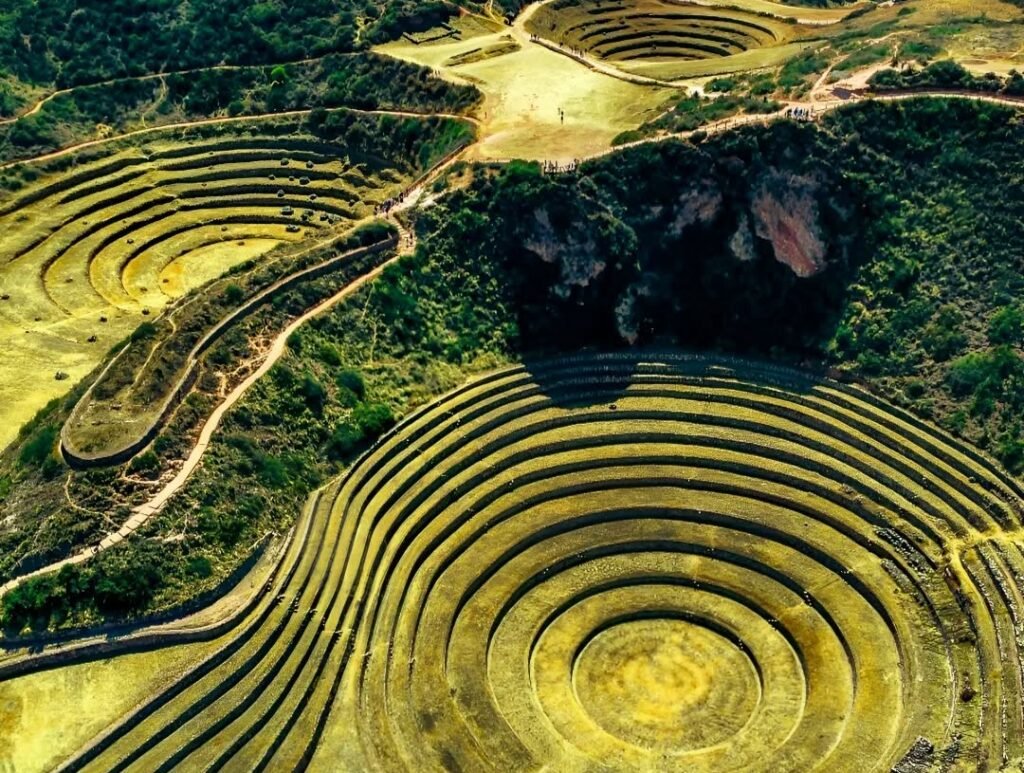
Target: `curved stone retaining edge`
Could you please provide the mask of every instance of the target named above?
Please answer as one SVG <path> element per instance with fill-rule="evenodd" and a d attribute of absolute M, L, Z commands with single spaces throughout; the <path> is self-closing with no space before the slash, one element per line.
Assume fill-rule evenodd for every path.
<path fill-rule="evenodd" d="M 212 640 L 229 631 L 263 599 L 265 587 L 252 593 L 243 605 L 221 620 L 193 629 L 158 630 L 135 634 L 153 626 L 179 622 L 224 597 L 250 573 L 265 553 L 271 541 L 269 533 L 261 539 L 247 559 L 215 587 L 183 604 L 133 623 L 106 624 L 52 633 L 0 639 L 0 647 L 7 649 L 35 649 L 104 635 L 106 640 L 58 649 L 38 655 L 30 654 L 0 664 L 0 683 L 30 673 L 113 655 L 144 651 L 173 644 L 182 644 Z M 283 557 L 294 537 L 294 528 L 281 548 Z M 280 567 L 278 562 L 267 582 L 273 583 Z"/>
<path fill-rule="evenodd" d="M 917 97 L 927 97 L 939 99 L 967 99 L 995 104 L 1001 104 L 1013 107 L 1021 107 L 1024 103 L 1024 96 L 1005 94 L 998 91 L 982 91 L 974 89 L 951 87 L 921 86 L 915 87 L 892 89 L 877 89 L 869 87 L 850 91 L 855 94 L 870 99 L 881 101 L 891 101 Z"/>
<path fill-rule="evenodd" d="M 62 427 L 60 437 L 60 449 L 64 459 L 72 469 L 85 469 L 117 465 L 127 462 L 153 441 L 173 412 L 191 389 L 198 374 L 199 358 L 226 330 L 280 293 L 291 289 L 303 281 L 317 279 L 349 263 L 395 248 L 399 242 L 395 236 L 382 241 L 337 255 L 321 263 L 284 277 L 258 293 L 223 318 L 200 339 L 188 356 L 186 370 L 175 387 L 164 401 L 156 418 L 135 441 L 112 451 L 92 454 L 75 450 L 69 436 L 69 427 L 77 421 L 80 412 L 91 398 L 94 390 L 128 348 L 128 343 L 114 357 L 80 399 Z"/>
<path fill-rule="evenodd" d="M 27 674 L 76 663 L 91 661 L 116 655 L 141 652 L 174 645 L 211 641 L 231 631 L 251 613 L 280 579 L 290 550 L 301 532 L 305 535 L 311 525 L 321 488 L 308 495 L 302 514 L 281 544 L 266 580 L 250 594 L 243 604 L 220 620 L 191 629 L 145 630 L 158 625 L 180 622 L 222 598 L 244 580 L 264 556 L 273 539 L 274 534 L 266 534 L 258 542 L 248 558 L 212 589 L 173 608 L 132 623 L 122 624 L 107 624 L 58 632 L 11 638 L 0 638 L 0 649 L 32 648 L 69 643 L 68 647 L 41 654 L 30 653 L 0 664 L 0 683 Z M 107 636 L 105 641 L 81 643 L 81 638 Z"/>

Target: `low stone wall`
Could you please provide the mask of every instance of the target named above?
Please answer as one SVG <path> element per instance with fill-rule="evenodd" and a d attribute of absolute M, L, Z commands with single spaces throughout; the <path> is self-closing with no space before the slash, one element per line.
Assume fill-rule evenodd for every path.
<path fill-rule="evenodd" d="M 157 416 L 134 441 L 117 449 L 100 453 L 88 453 L 77 450 L 70 439 L 69 427 L 75 423 L 80 412 L 89 401 L 96 385 L 100 383 L 124 351 L 119 352 L 79 401 L 61 430 L 60 446 L 62 455 L 72 469 L 85 469 L 118 465 L 127 462 L 153 441 L 173 412 L 189 392 L 194 384 L 198 374 L 199 359 L 231 326 L 253 314 L 261 306 L 305 281 L 312 281 L 356 261 L 397 247 L 397 238 L 391 237 L 380 242 L 337 255 L 321 263 L 284 277 L 255 295 L 219 321 L 195 346 L 188 357 L 186 370 L 162 405 Z"/>
<path fill-rule="evenodd" d="M 93 660 L 117 654 L 143 651 L 169 645 L 212 640 L 231 630 L 259 601 L 263 594 L 262 590 L 252 594 L 243 606 L 225 619 L 209 625 L 192 629 L 165 630 L 133 635 L 138 631 L 158 625 L 180 621 L 221 599 L 251 572 L 264 555 L 272 540 L 272 535 L 266 535 L 259 542 L 248 558 L 215 587 L 183 604 L 133 623 L 121 624 L 106 624 L 57 632 L 0 639 L 0 647 L 7 650 L 26 649 L 32 651 L 79 640 L 103 636 L 104 640 L 36 655 L 30 654 L 0 664 L 0 682 L 26 674 L 88 660 Z M 291 535 L 282 549 L 290 545 Z"/>

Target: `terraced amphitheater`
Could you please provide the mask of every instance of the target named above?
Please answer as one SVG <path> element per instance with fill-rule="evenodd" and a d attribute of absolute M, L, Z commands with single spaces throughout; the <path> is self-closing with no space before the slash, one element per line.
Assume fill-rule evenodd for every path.
<path fill-rule="evenodd" d="M 630 72 L 645 72 L 653 67 L 652 76 L 664 73 L 666 78 L 700 74 L 702 67 L 713 60 L 748 55 L 736 61 L 738 67 L 757 65 L 753 59 L 759 50 L 780 47 L 804 30 L 791 19 L 776 18 L 767 13 L 756 13 L 733 7 L 676 2 L 672 0 L 635 0 L 627 2 L 600 0 L 557 0 L 538 9 L 526 26 L 531 32 L 560 46 L 612 64 Z M 671 66 L 689 62 L 691 66 L 675 75 Z"/>
<path fill-rule="evenodd" d="M 165 136 L 84 163 L 48 178 L 0 205 L 0 331 L 11 345 L 0 396 L 12 406 L 28 399 L 24 420 L 39 408 L 40 380 L 52 382 L 56 371 L 76 380 L 93 368 L 107 349 L 161 309 L 238 265 L 262 256 L 281 245 L 323 240 L 372 215 L 377 204 L 395 195 L 408 180 L 409 165 L 361 153 L 347 145 L 314 137 L 300 127 L 252 123 L 200 136 Z"/>
<path fill-rule="evenodd" d="M 207 265 L 211 247 L 253 239 L 250 249 L 232 253 L 233 262 L 266 251 L 269 245 L 298 240 L 305 234 L 342 220 L 350 222 L 364 216 L 374 200 L 386 197 L 388 186 L 347 162 L 348 149 L 317 140 L 255 136 L 133 150 L 78 172 L 3 208 L 6 261 L 4 291 L 31 297 L 31 312 L 51 315 L 92 313 L 114 307 L 130 311 L 161 305 L 204 280 L 195 273 Z M 11 268 L 31 277 L 21 285 L 14 285 Z M 27 297 L 17 298 L 19 307 L 30 304 Z"/>
<path fill-rule="evenodd" d="M 751 769 L 862 771 L 929 763 L 997 769 L 1021 743 L 1023 553 L 1019 544 L 1022 490 L 978 453 L 857 389 L 782 368 L 669 352 L 652 354 L 585 355 L 502 370 L 477 379 L 412 415 L 310 503 L 274 582 L 216 652 L 98 738 L 67 767 L 72 770 L 474 770 Z"/>

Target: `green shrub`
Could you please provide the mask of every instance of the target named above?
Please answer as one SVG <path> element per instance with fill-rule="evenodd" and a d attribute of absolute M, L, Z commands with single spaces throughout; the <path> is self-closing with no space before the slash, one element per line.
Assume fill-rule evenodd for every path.
<path fill-rule="evenodd" d="M 158 329 L 155 323 L 147 321 L 138 326 L 129 338 L 133 342 L 140 341 L 152 338 L 156 336 Z"/>
<path fill-rule="evenodd" d="M 948 305 L 941 307 L 935 319 L 925 328 L 922 338 L 922 344 L 926 351 L 937 361 L 944 361 L 961 352 L 968 345 L 968 339 L 963 330 L 964 319 L 962 313 L 954 306 Z"/>
<path fill-rule="evenodd" d="M 300 387 L 300 391 L 305 403 L 309 409 L 318 415 L 322 413 L 327 399 L 327 393 L 324 387 L 311 373 L 307 372 L 303 377 Z"/>
<path fill-rule="evenodd" d="M 351 456 L 364 441 L 364 436 L 359 427 L 348 422 L 344 422 L 335 427 L 327 448 L 328 457 L 334 461 L 341 461 Z"/>
<path fill-rule="evenodd" d="M 330 343 L 325 342 L 320 345 L 318 352 L 318 359 L 325 365 L 332 367 L 339 367 L 343 361 L 338 347 Z"/>
<path fill-rule="evenodd" d="M 28 626 L 35 630 L 46 630 L 55 612 L 64 608 L 63 595 L 57 587 L 55 577 L 50 574 L 29 579 L 7 593 L 2 600 L 3 628 L 16 633 Z"/>
<path fill-rule="evenodd" d="M 225 289 L 224 296 L 227 302 L 232 305 L 238 305 L 245 297 L 245 292 L 242 287 L 234 283 L 229 283 Z"/>
<path fill-rule="evenodd" d="M 806 77 L 824 70 L 828 65 L 827 58 L 816 52 L 806 52 L 794 58 L 785 64 L 779 74 L 779 84 L 787 89 L 801 84 Z"/>
<path fill-rule="evenodd" d="M 982 393 L 1001 393 L 1007 381 L 1012 378 L 1020 379 L 1024 373 L 1020 356 L 1007 346 L 1001 346 L 989 351 L 968 353 L 954 361 L 947 375 L 947 383 L 952 393 L 959 398 Z"/>
<path fill-rule="evenodd" d="M 923 380 L 915 379 L 907 382 L 903 390 L 909 399 L 916 400 L 924 396 L 927 390 L 927 385 Z"/>
<path fill-rule="evenodd" d="M 186 574 L 192 577 L 203 579 L 211 576 L 213 572 L 213 568 L 209 559 L 204 556 L 197 556 L 190 559 L 186 566 Z"/>
<path fill-rule="evenodd" d="M 210 542 L 229 548 L 233 547 L 238 543 L 246 528 L 246 519 L 235 508 L 228 512 L 222 512 L 211 505 L 200 509 L 198 520 L 198 531 Z"/>
<path fill-rule="evenodd" d="M 947 375 L 947 383 L 954 396 L 963 397 L 973 394 L 990 376 L 990 355 L 986 352 L 972 352 L 956 360 L 952 365 Z"/>
<path fill-rule="evenodd" d="M 356 229 L 352 235 L 352 239 L 357 243 L 364 246 L 374 244 L 397 235 L 397 229 L 392 223 L 385 221 L 372 221 Z"/>
<path fill-rule="evenodd" d="M 129 464 L 129 471 L 134 473 L 147 472 L 151 472 L 159 468 L 159 459 L 155 451 L 149 450 L 133 458 Z"/>
<path fill-rule="evenodd" d="M 644 138 L 645 135 L 641 132 L 637 130 L 626 130 L 614 136 L 610 144 L 615 147 L 638 141 Z"/>
<path fill-rule="evenodd" d="M 347 369 L 339 372 L 336 377 L 336 383 L 339 388 L 350 390 L 358 399 L 362 400 L 366 396 L 365 383 L 360 372 L 352 369 Z"/>
<path fill-rule="evenodd" d="M 735 79 L 730 77 L 719 77 L 708 81 L 705 85 L 705 92 L 711 92 L 726 93 L 730 92 L 736 87 L 737 83 Z"/>
<path fill-rule="evenodd" d="M 93 592 L 97 609 L 108 614 L 130 614 L 146 607 L 163 580 L 163 571 L 154 551 L 141 551 L 137 549 L 127 549 L 123 551 L 111 551 L 101 554 L 94 571 Z"/>
<path fill-rule="evenodd" d="M 22 448 L 19 455 L 19 461 L 22 466 L 29 466 L 42 467 L 52 460 L 56 462 L 55 449 L 60 430 L 55 424 L 45 426 L 30 439 Z"/>
<path fill-rule="evenodd" d="M 353 419 L 365 436 L 375 438 L 395 424 L 395 417 L 390 407 L 381 403 L 361 403 L 353 410 Z"/>
<path fill-rule="evenodd" d="M 990 320 L 988 330 L 988 339 L 994 345 L 1006 344 L 1015 345 L 1024 342 L 1024 311 L 1019 305 L 1008 305 L 997 310 Z"/>
<path fill-rule="evenodd" d="M 257 465 L 257 471 L 259 479 L 269 487 L 273 489 L 281 489 L 286 487 L 289 482 L 289 477 L 287 469 L 283 461 L 275 456 L 269 455 L 261 455 Z"/>

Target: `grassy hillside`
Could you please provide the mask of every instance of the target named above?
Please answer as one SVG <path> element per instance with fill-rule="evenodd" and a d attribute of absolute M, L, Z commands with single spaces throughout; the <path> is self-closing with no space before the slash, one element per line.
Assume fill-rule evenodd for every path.
<path fill-rule="evenodd" d="M 366 52 L 328 55 L 315 61 L 278 66 L 260 66 L 199 71 L 138 80 L 126 79 L 73 89 L 43 103 L 37 112 L 0 126 L 0 162 L 28 158 L 82 141 L 157 126 L 218 117 L 232 117 L 342 107 L 370 110 L 461 113 L 475 106 L 481 95 L 473 87 L 448 83 L 433 77 L 426 69 Z M 0 188 L 17 189 L 32 170 L 11 165 L 0 173 Z"/>
<path fill-rule="evenodd" d="M 1017 472 L 1022 335 L 1020 244 L 1024 210 L 1018 159 L 1024 133 L 1012 110 L 954 100 L 862 105 L 836 114 L 820 127 L 790 124 L 748 129 L 694 145 L 674 143 L 641 147 L 589 164 L 572 174 L 546 175 L 530 164 L 462 169 L 447 183 L 454 190 L 420 219 L 422 249 L 355 298 L 296 335 L 288 356 L 231 412 L 202 469 L 161 518 L 145 526 L 145 537 L 175 541 L 161 554 L 160 571 L 137 604 L 114 616 L 167 606 L 217 581 L 259 535 L 287 527 L 308 490 L 338 470 L 394 419 L 480 370 L 550 349 L 671 343 L 837 367 L 977 443 Z M 64 594 L 65 580 L 50 578 L 7 598 L 9 624 L 96 618 L 95 599 Z M 50 443 L 43 427 L 12 452 L 22 465 L 5 483 L 7 499 L 23 495 Z M 118 548 L 82 571 L 88 574 L 152 548 L 142 538 Z M 38 550 L 48 531 L 45 519 L 24 534 Z M 102 484 L 111 474 L 95 473 L 72 485 Z M 197 581 L 189 566 L 210 567 L 209 575 Z"/>
<path fill-rule="evenodd" d="M 12 0 L 0 20 L 0 75 L 6 76 L 9 86 L 60 87 L 90 84 L 118 78 L 223 65 L 273 64 L 356 50 L 369 40 L 400 35 L 405 29 L 433 25 L 451 15 L 457 7 L 447 2 L 416 3 L 409 0 L 379 0 L 358 4 L 313 0 L 297 4 L 247 0 L 192 0 L 188 2 L 150 2 L 143 0 L 104 2 L 97 0 Z"/>

